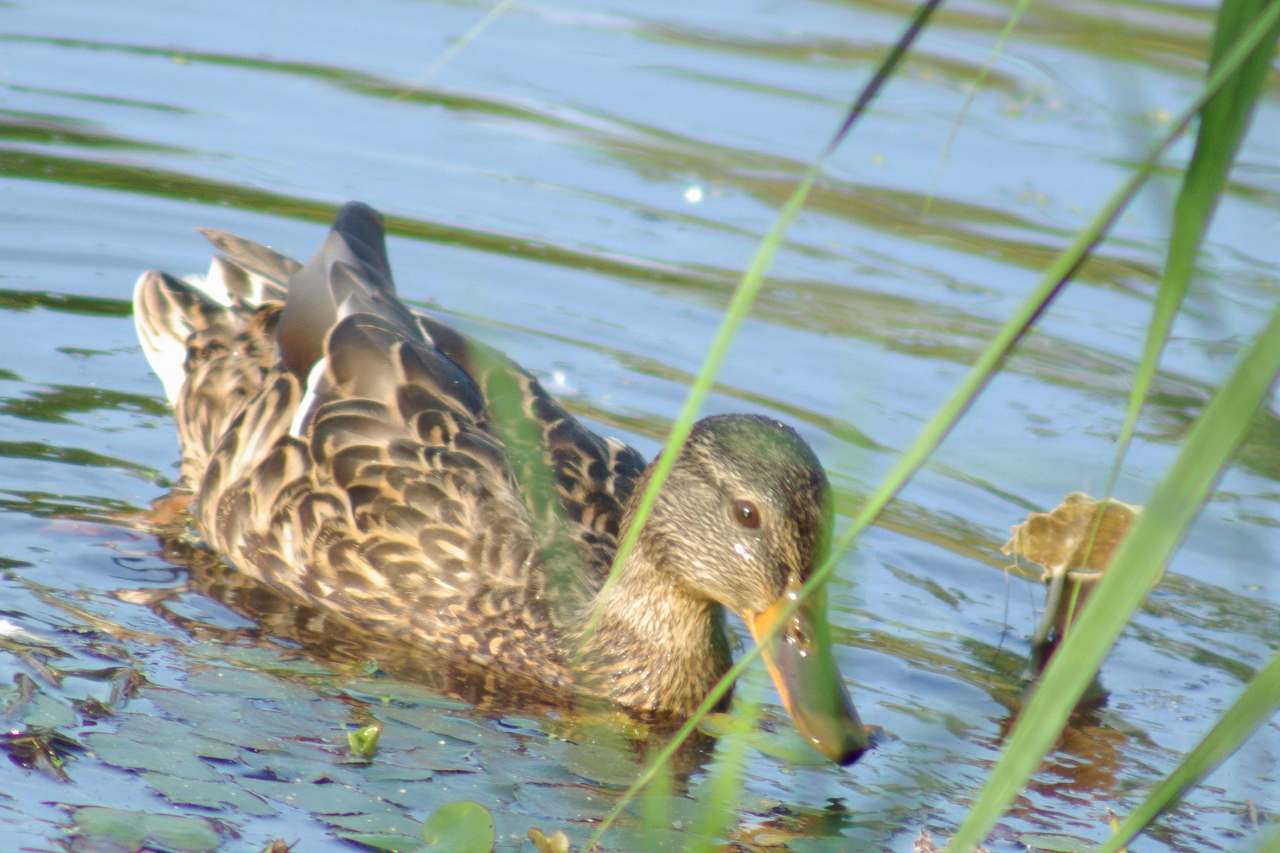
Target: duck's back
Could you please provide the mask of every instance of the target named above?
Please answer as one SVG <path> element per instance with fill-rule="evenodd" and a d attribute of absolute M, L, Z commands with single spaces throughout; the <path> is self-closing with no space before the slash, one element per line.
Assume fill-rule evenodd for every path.
<path fill-rule="evenodd" d="M 641 456 L 618 441 L 601 439 L 580 425 L 529 375 L 499 353 L 468 340 L 437 321 L 410 312 L 395 296 L 379 215 L 363 205 L 346 205 L 318 255 L 304 267 L 257 244 L 219 232 L 205 232 L 221 253 L 205 279 L 186 283 L 161 273 L 145 273 L 135 291 L 135 317 L 144 347 L 175 408 L 182 444 L 184 484 L 196 494 L 195 521 L 209 544 L 247 574 L 395 637 L 487 665 L 536 668 L 549 678 L 559 678 L 564 630 L 599 584 L 615 549 L 622 506 L 644 466 Z"/>

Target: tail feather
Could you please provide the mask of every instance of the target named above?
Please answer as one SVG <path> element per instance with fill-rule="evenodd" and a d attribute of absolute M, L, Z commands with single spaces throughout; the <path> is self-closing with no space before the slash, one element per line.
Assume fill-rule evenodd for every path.
<path fill-rule="evenodd" d="M 164 386 L 166 397 L 177 413 L 182 446 L 184 476 L 198 479 L 228 428 L 249 401 L 260 395 L 272 356 L 273 329 L 282 302 L 267 300 L 261 307 L 248 302 L 257 295 L 248 285 L 250 274 L 229 261 L 215 257 L 208 275 L 183 280 L 159 271 L 149 271 L 140 277 L 134 290 L 134 315 L 137 332 L 147 359 Z"/>
<path fill-rule="evenodd" d="M 262 245 L 230 233 L 210 228 L 199 228 L 199 232 L 226 258 L 224 263 L 236 272 L 234 285 L 227 288 L 233 296 L 252 306 L 257 306 L 268 300 L 281 301 L 285 299 L 288 281 L 301 267 L 297 261 Z"/>
<path fill-rule="evenodd" d="M 186 379 L 187 341 L 196 329 L 207 325 L 207 317 L 202 316 L 217 307 L 196 287 L 163 272 L 152 270 L 144 273 L 136 282 L 133 298 L 135 326 L 144 352 L 153 370 L 161 381 L 170 405 L 176 404 Z"/>

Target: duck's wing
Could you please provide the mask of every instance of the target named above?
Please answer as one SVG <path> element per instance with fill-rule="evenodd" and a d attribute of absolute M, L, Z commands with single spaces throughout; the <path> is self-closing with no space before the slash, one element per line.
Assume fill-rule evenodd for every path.
<path fill-rule="evenodd" d="M 543 388 L 537 379 L 502 353 L 466 337 L 428 316 L 418 315 L 419 325 L 436 347 L 475 380 L 497 431 L 503 436 L 527 508 L 544 529 L 559 528 L 576 544 L 587 566 L 591 584 L 598 583 L 607 572 L 617 545 L 623 508 L 647 464 L 635 449 L 612 437 L 602 437 L 585 427 Z"/>
<path fill-rule="evenodd" d="M 347 206 L 317 257 L 303 267 L 242 239 L 215 232 L 215 244 L 251 286 L 232 286 L 225 305 L 198 287 L 156 274 L 144 277 L 135 300 L 144 344 L 153 325 L 186 342 L 188 373 L 177 395 L 178 416 L 186 423 L 216 422 L 223 429 L 204 454 L 183 451 L 208 460 L 198 483 L 198 518 L 208 539 L 243 569 L 272 584 L 427 642 L 454 646 L 477 660 L 546 656 L 559 621 L 554 604 L 607 564 L 622 501 L 643 464 L 635 452 L 592 435 L 549 398 L 533 378 L 494 351 L 472 344 L 440 323 L 411 314 L 395 297 L 378 215 L 364 206 Z M 545 570 L 557 542 L 568 540 L 594 570 L 561 579 Z M 207 329 L 211 343 L 200 358 L 192 358 L 192 343 Z M 287 274 L 285 306 L 271 299 Z M 217 399 L 229 383 L 239 389 L 233 398 Z M 205 442 L 217 428 L 200 430 Z M 262 359 L 263 347 L 279 359 Z M 560 526 L 540 522 L 559 517 Z"/>
<path fill-rule="evenodd" d="M 539 537 L 551 551 L 565 540 L 577 545 L 576 553 L 562 555 L 585 564 L 590 585 L 606 572 L 615 549 L 623 506 L 646 462 L 635 450 L 616 439 L 601 437 L 583 426 L 548 394 L 534 377 L 497 350 L 470 339 L 431 317 L 411 313 L 396 297 L 380 217 L 369 207 L 352 203 L 341 210 L 320 252 L 304 268 L 271 250 L 222 232 L 205 232 L 231 263 L 273 283 L 288 275 L 288 299 L 276 333 L 282 359 L 301 380 L 319 360 L 324 339 L 317 331 L 334 327 L 340 318 L 362 312 L 383 319 L 395 329 L 397 335 L 436 352 L 463 371 L 456 387 L 461 388 L 469 377 L 480 397 L 485 431 L 498 439 L 505 450 L 520 496 L 539 527 Z M 355 367 L 355 375 L 374 373 L 377 366 Z"/>

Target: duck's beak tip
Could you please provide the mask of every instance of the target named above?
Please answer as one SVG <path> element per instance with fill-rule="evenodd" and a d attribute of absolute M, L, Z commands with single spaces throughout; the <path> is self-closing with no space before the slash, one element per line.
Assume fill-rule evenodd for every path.
<path fill-rule="evenodd" d="M 852 765 L 871 747 L 870 738 L 855 709 L 836 665 L 830 642 L 823 597 L 819 594 L 802 603 L 788 618 L 789 623 L 767 639 L 770 629 L 780 620 L 789 600 L 786 595 L 762 612 L 744 617 L 756 641 L 761 644 L 763 657 L 784 705 L 798 729 L 820 754 L 842 766 Z"/>
<path fill-rule="evenodd" d="M 850 740 L 840 746 L 839 750 L 830 756 L 834 762 L 843 767 L 849 766 L 857 762 L 871 747 L 864 738 L 860 740 Z"/>

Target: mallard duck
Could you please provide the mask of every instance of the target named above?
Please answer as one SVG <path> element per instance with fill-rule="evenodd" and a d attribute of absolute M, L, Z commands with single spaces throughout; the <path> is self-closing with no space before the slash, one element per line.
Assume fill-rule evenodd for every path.
<path fill-rule="evenodd" d="M 724 610 L 738 614 L 758 641 L 766 636 L 828 546 L 831 490 L 817 456 L 792 428 L 754 414 L 707 417 L 696 424 L 614 585 L 602 586 L 651 468 L 636 450 L 584 428 L 527 372 L 499 353 L 406 306 L 396 297 L 380 214 L 356 202 L 341 209 L 320 251 L 305 265 L 228 232 L 202 230 L 218 251 L 206 276 L 182 280 L 156 270 L 142 274 L 134 292 L 134 316 L 141 344 L 173 407 L 181 442 L 181 483 L 193 494 L 192 519 L 203 539 L 238 569 L 269 586 L 422 650 L 536 678 L 558 692 L 597 694 L 638 712 L 688 716 L 731 665 Z M 788 713 L 819 751 L 843 765 L 856 760 L 869 743 L 833 659 L 822 595 L 805 602 L 762 650 Z M 586 632 L 587 615 L 598 605 L 598 625 Z"/>

